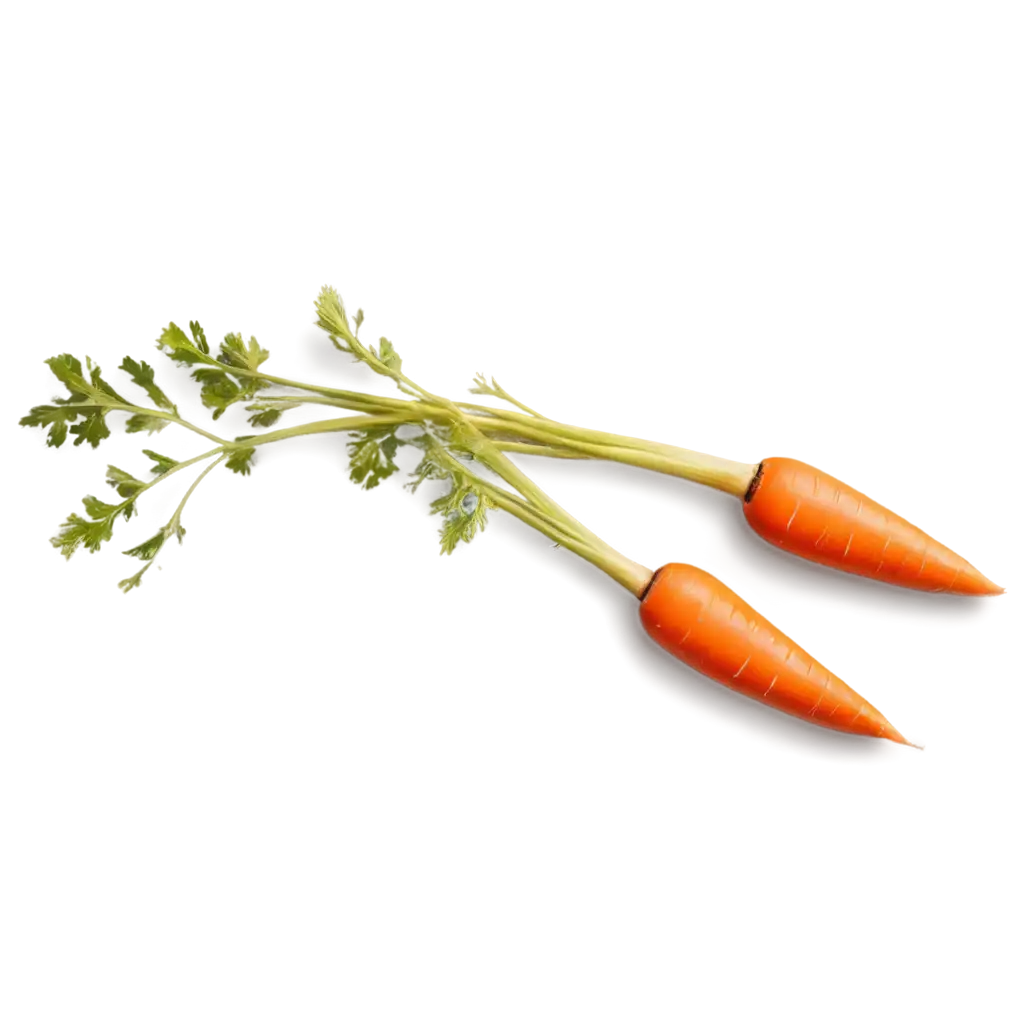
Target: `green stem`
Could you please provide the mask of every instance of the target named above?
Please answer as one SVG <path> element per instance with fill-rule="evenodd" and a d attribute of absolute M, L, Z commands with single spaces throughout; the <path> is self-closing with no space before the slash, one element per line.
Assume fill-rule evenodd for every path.
<path fill-rule="evenodd" d="M 491 443 L 500 451 L 555 458 L 582 460 L 590 458 L 588 455 L 562 447 L 555 447 L 542 444 L 525 443 L 499 440 L 491 438 Z"/>
<path fill-rule="evenodd" d="M 615 434 L 577 427 L 550 420 L 534 418 L 508 411 L 500 411 L 499 417 L 493 417 L 494 410 L 486 406 L 464 403 L 462 408 L 480 412 L 496 421 L 494 429 L 480 424 L 480 430 L 501 429 L 497 424 L 514 424 L 513 434 L 576 450 L 591 457 L 616 461 L 664 473 L 707 485 L 742 498 L 746 494 L 759 464 L 746 464 L 678 447 Z"/>
<path fill-rule="evenodd" d="M 70 409 L 101 409 L 110 412 L 123 412 L 133 415 L 141 415 L 152 418 L 159 418 L 183 427 L 219 444 L 229 443 L 224 439 L 184 419 L 177 414 L 161 409 L 143 407 L 129 403 L 111 399 L 103 393 L 94 391 L 95 400 L 87 402 L 70 402 L 64 407 Z"/>
<path fill-rule="evenodd" d="M 136 500 L 139 496 L 158 484 L 179 472 L 191 466 L 224 452 L 224 444 L 216 448 L 184 461 L 177 463 L 149 482 L 145 483 L 119 506 L 119 511 Z"/>
<path fill-rule="evenodd" d="M 465 402 L 465 411 L 472 416 L 484 419 L 496 426 L 499 422 L 505 425 L 503 429 L 509 430 L 523 428 L 556 432 L 559 436 L 599 444 L 611 444 L 632 449 L 649 449 L 655 442 L 613 433 L 591 427 L 579 427 L 569 423 L 564 423 L 536 413 L 528 413 L 523 409 L 504 409 L 479 402 Z"/>
<path fill-rule="evenodd" d="M 402 399 L 395 399 L 304 383 L 242 368 L 231 367 L 230 372 L 235 375 L 267 381 L 278 386 L 304 391 L 329 399 L 334 399 L 334 404 L 357 411 L 361 410 L 370 411 L 380 409 L 399 409 L 414 404 Z"/>
<path fill-rule="evenodd" d="M 380 415 L 376 416 L 360 416 L 318 421 L 312 423 L 299 425 L 245 438 L 233 445 L 237 447 L 252 447 L 300 436 L 313 435 L 325 433 L 350 432 L 377 426 L 399 425 L 410 421 L 410 417 L 403 415 Z"/>
<path fill-rule="evenodd" d="M 228 453 L 224 452 L 207 466 L 202 471 L 188 488 L 162 532 L 164 540 L 153 555 L 135 575 L 119 582 L 119 587 L 126 593 L 141 583 L 141 579 L 155 563 L 164 542 L 175 535 L 181 543 L 184 532 L 181 526 L 181 515 L 189 499 L 204 478 L 218 465 L 228 457 Z M 210 455 L 208 454 L 180 464 L 172 469 L 180 469 Z M 152 483 L 158 482 L 166 476 L 171 475 L 171 470 Z"/>
<path fill-rule="evenodd" d="M 479 374 L 476 379 L 479 384 L 477 388 L 469 389 L 474 393 L 480 393 L 493 395 L 520 409 L 524 412 L 534 417 L 543 418 L 541 414 L 512 396 L 492 378 L 490 386 L 486 382 L 486 378 Z"/>
<path fill-rule="evenodd" d="M 190 497 L 205 477 L 228 457 L 229 453 L 224 452 L 221 456 L 213 461 L 197 476 L 184 495 L 168 523 L 168 535 L 180 525 L 180 518 L 183 510 Z"/>

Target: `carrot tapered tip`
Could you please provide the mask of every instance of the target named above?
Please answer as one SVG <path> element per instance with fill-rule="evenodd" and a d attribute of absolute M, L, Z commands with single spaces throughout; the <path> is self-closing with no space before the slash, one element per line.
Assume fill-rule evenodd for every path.
<path fill-rule="evenodd" d="M 897 743 L 908 746 L 918 750 L 924 750 L 923 746 L 912 742 L 907 739 L 887 722 L 885 726 L 879 734 L 879 738 L 885 738 Z"/>
<path fill-rule="evenodd" d="M 914 754 L 925 754 L 925 744 L 919 739 L 914 739 L 913 736 L 903 736 L 903 746 Z"/>
<path fill-rule="evenodd" d="M 958 579 L 959 586 L 952 586 L 950 592 L 976 596 L 997 596 L 1005 593 L 1005 588 L 1000 586 L 989 579 L 973 566 L 968 565 L 968 571 L 961 574 Z"/>
<path fill-rule="evenodd" d="M 951 568 L 955 567 L 956 571 L 952 581 L 945 585 L 936 588 L 940 591 L 967 596 L 996 596 L 1004 593 L 1005 589 L 991 580 L 975 567 L 958 556 L 952 555 L 956 562 L 951 563 Z"/>

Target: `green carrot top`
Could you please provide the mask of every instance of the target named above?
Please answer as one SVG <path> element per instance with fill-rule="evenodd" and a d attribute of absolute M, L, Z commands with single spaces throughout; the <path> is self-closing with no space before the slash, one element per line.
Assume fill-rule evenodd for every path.
<path fill-rule="evenodd" d="M 111 465 L 106 479 L 121 501 L 107 502 L 88 494 L 83 500 L 85 515 L 71 513 L 51 541 L 68 559 L 81 548 L 94 552 L 111 539 L 117 519 L 130 520 L 145 492 L 187 469 L 203 465 L 168 521 L 147 540 L 123 552 L 145 564 L 118 584 L 125 593 L 139 586 L 168 539 L 184 540 L 183 510 L 200 483 L 218 465 L 242 476 L 250 474 L 260 446 L 295 437 L 321 433 L 347 433 L 350 480 L 369 490 L 399 471 L 397 452 L 404 447 L 416 448 L 419 456 L 406 487 L 415 492 L 425 481 L 439 481 L 446 489 L 430 503 L 430 512 L 441 516 L 440 551 L 450 554 L 461 543 L 467 543 L 486 527 L 489 510 L 503 509 L 596 565 L 637 595 L 647 586 L 651 572 L 619 554 L 564 511 L 509 459 L 506 450 L 537 450 L 572 458 L 578 454 L 542 426 L 529 441 L 520 441 L 522 425 L 487 406 L 460 406 L 421 387 L 407 376 L 395 347 L 383 336 L 375 347 L 360 340 L 362 309 L 350 319 L 336 290 L 325 286 L 316 301 L 317 324 L 327 332 L 335 347 L 393 382 L 407 398 L 393 399 L 298 382 L 268 374 L 263 368 L 270 355 L 253 337 L 246 343 L 240 334 L 228 334 L 214 354 L 200 323 L 190 321 L 188 334 L 172 322 L 160 335 L 156 346 L 174 362 L 188 367 L 215 422 L 234 405 L 243 403 L 253 428 L 270 428 L 289 410 L 304 404 L 334 405 L 360 414 L 226 439 L 184 418 L 157 382 L 151 365 L 126 356 L 119 367 L 147 396 L 151 405 L 140 405 L 117 392 L 94 363 L 64 353 L 46 361 L 68 394 L 33 408 L 20 424 L 46 428 L 48 446 L 61 447 L 69 436 L 96 447 L 111 434 L 108 416 L 124 412 L 126 433 L 159 433 L 172 424 L 206 437 L 215 447 L 182 462 L 148 448 L 141 450 L 150 462 L 147 480 Z M 494 395 L 514 405 L 542 425 L 543 420 L 497 385 L 478 376 L 473 392 Z"/>

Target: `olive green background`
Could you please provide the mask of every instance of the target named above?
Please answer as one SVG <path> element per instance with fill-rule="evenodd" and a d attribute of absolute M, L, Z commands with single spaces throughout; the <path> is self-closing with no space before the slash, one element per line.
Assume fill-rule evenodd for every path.
<path fill-rule="evenodd" d="M 21 1020 L 780 1020 L 1019 1020 L 1020 778 L 1018 771 L 823 771 L 740 747 L 633 690 L 584 603 L 418 602 L 116 603 L 101 576 L 56 572 L 44 547 L 53 519 L 97 472 L 91 461 L 40 460 L 13 429 L 20 403 L 34 391 L 38 350 L 57 346 L 134 348 L 162 315 L 211 309 L 255 318 L 296 308 L 316 279 L 1017 279 L 1024 275 L 1024 137 L 1018 129 L 1024 18 L 1012 12 L 252 12 L 8 12 L 0 16 L 0 322 L 7 417 L 0 699 L 0 1019 Z"/>

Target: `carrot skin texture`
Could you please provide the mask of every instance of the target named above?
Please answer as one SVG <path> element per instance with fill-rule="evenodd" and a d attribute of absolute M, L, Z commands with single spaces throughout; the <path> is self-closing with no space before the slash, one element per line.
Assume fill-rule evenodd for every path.
<path fill-rule="evenodd" d="M 976 596 L 1001 594 L 1003 589 L 990 581 L 970 563 L 910 523 L 853 488 L 810 465 L 789 458 L 772 458 L 764 460 L 743 508 L 748 523 L 764 540 L 786 551 L 827 566 L 899 586 L 926 591 Z"/>
<path fill-rule="evenodd" d="M 903 736 L 869 703 L 830 672 L 715 577 L 698 568 L 683 564 L 668 564 L 657 571 L 640 605 L 641 622 L 650 636 L 665 649 L 697 671 L 745 695 L 791 715 L 831 729 L 907 743 Z"/>

